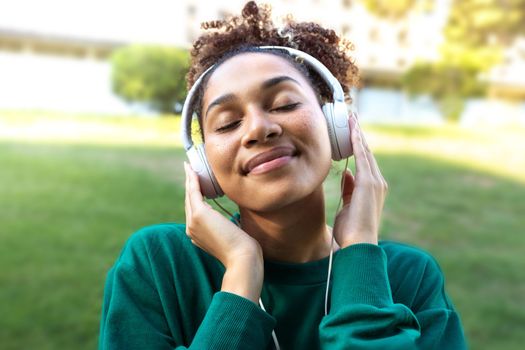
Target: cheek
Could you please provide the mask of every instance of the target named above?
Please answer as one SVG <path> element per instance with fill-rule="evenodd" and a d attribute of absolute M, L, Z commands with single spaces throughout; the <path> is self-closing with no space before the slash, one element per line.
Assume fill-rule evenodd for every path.
<path fill-rule="evenodd" d="M 206 139 L 205 147 L 206 157 L 210 166 L 218 181 L 221 182 L 221 174 L 227 173 L 231 172 L 231 170 L 234 164 L 235 156 L 235 151 L 234 146 L 222 139 L 220 143 L 212 138 Z"/>
<path fill-rule="evenodd" d="M 293 125 L 290 125 L 289 130 L 293 130 L 293 132 L 298 138 L 302 140 L 307 147 L 316 150 L 316 156 L 324 158 L 326 156 L 331 159 L 330 143 L 325 118 L 321 111 L 317 111 L 307 110 L 297 115 L 293 121 Z"/>

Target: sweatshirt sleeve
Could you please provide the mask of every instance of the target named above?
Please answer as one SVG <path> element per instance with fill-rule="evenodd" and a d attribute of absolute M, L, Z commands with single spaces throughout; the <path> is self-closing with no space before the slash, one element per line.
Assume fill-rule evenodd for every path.
<path fill-rule="evenodd" d="M 180 335 L 171 334 L 158 291 L 144 264 L 137 266 L 132 265 L 129 260 L 122 256 L 109 272 L 106 281 L 99 339 L 99 349 L 175 349 L 179 350 L 186 349 L 265 349 L 271 339 L 271 333 L 277 321 L 251 301 L 235 294 L 219 291 L 214 294 L 205 316 L 190 342 L 187 345 Z M 172 310 L 177 316 L 172 318 L 184 323 L 186 316 L 177 310 Z M 131 255 L 135 257 L 142 255 L 134 251 Z M 177 330 L 180 325 L 169 324 Z"/>
<path fill-rule="evenodd" d="M 251 301 L 238 295 L 227 292 L 219 292 L 215 294 L 209 309 L 189 349 L 266 349 L 271 339 L 271 334 L 276 322 L 273 318 Z M 185 347 L 177 347 L 177 349 L 185 349 Z"/>
<path fill-rule="evenodd" d="M 441 271 L 433 259 L 427 258 L 422 264 L 423 268 L 420 276 L 408 276 L 407 281 L 412 281 L 408 289 L 413 297 L 415 307 L 411 308 L 404 304 L 394 302 L 387 270 L 387 255 L 380 246 L 362 243 L 350 246 L 341 250 L 334 260 L 333 275 L 333 283 L 329 314 L 324 317 L 319 327 L 321 348 L 333 350 L 342 349 L 452 349 L 466 349 L 462 328 L 458 316 L 444 292 L 444 281 Z"/>

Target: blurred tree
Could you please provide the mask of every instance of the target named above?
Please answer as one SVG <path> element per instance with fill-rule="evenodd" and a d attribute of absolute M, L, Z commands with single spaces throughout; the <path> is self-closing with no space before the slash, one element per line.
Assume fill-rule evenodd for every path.
<path fill-rule="evenodd" d="M 405 18 L 410 11 L 416 10 L 417 11 L 421 10 L 428 11 L 432 8 L 434 0 L 360 0 L 367 9 L 369 11 L 382 18 L 392 20 L 401 20 Z"/>
<path fill-rule="evenodd" d="M 146 102 L 159 111 L 165 113 L 173 113 L 176 104 L 183 102 L 186 94 L 185 76 L 189 68 L 189 54 L 187 50 L 169 47 L 153 46 L 141 46 L 137 45 L 120 48 L 114 52 L 111 58 L 112 66 L 112 85 L 114 91 L 128 101 Z"/>
<path fill-rule="evenodd" d="M 525 0 L 455 0 L 452 4 L 448 22 L 445 32 L 447 41 L 459 43 L 471 47 L 480 46 L 501 45 L 506 46 L 512 43 L 515 37 L 519 35 L 525 34 Z"/>
<path fill-rule="evenodd" d="M 445 43 L 441 49 L 442 60 L 458 65 L 465 64 L 476 67 L 479 72 L 486 71 L 501 61 L 503 49 L 513 44 L 514 40 L 517 36 L 525 34 L 525 0 L 457 0 L 452 3 L 447 24 L 444 31 L 445 37 Z"/>
<path fill-rule="evenodd" d="M 514 42 L 517 36 L 525 34 L 525 0 L 456 0 L 451 3 L 449 16 L 444 32 L 445 41 L 440 49 L 440 59 L 433 63 L 417 63 L 408 70 L 403 78 L 403 85 L 411 93 L 429 93 L 437 100 L 443 112 L 448 119 L 457 120 L 462 112 L 465 98 L 482 95 L 486 89 L 483 83 L 479 79 L 480 73 L 485 72 L 501 61 L 503 50 Z"/>
<path fill-rule="evenodd" d="M 442 112 L 447 119 L 453 121 L 458 121 L 464 106 L 464 99 L 467 97 L 483 95 L 486 89 L 485 84 L 479 81 L 478 76 L 478 68 L 465 62 L 459 64 L 440 61 L 436 63 L 418 63 L 411 67 L 404 75 L 402 79 L 403 86 L 411 95 L 420 94 L 430 94 L 437 102 Z"/>

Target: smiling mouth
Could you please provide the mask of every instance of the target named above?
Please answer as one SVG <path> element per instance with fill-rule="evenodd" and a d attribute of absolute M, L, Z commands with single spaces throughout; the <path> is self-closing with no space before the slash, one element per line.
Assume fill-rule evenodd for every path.
<path fill-rule="evenodd" d="M 251 158 L 248 162 L 243 168 L 243 173 L 245 176 L 249 174 L 253 175 L 265 173 L 275 170 L 284 166 L 290 163 L 294 158 L 298 156 L 298 152 L 294 149 L 289 147 L 278 147 L 265 152 L 261 153 Z"/>
<path fill-rule="evenodd" d="M 282 167 L 286 165 L 291 162 L 294 156 L 281 156 L 283 157 L 276 158 L 272 160 L 262 163 L 254 168 L 248 173 L 252 175 L 260 174 L 272 171 Z"/>

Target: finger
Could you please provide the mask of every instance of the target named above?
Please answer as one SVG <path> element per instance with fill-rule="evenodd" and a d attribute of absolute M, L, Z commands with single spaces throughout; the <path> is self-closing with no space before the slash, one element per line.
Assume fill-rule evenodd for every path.
<path fill-rule="evenodd" d="M 186 222 L 188 222 L 188 215 L 190 210 L 189 205 L 189 195 L 188 197 L 189 189 L 188 174 L 187 172 L 186 163 L 185 161 L 183 167 L 184 165 L 185 179 L 185 206 L 186 218 Z"/>
<path fill-rule="evenodd" d="M 351 169 L 346 169 L 343 173 L 342 180 L 343 184 L 342 195 L 343 202 L 343 206 L 348 204 L 351 202 L 352 194 L 355 186 L 354 179 L 354 178 L 350 170 Z"/>
<path fill-rule="evenodd" d="M 368 150 L 368 144 L 360 126 L 359 117 L 357 112 L 353 112 L 353 113 L 351 116 L 351 118 L 356 125 L 359 131 L 361 131 L 361 136 L 362 142 L 365 148 L 365 150 Z"/>
<path fill-rule="evenodd" d="M 376 159 L 374 155 L 370 149 L 358 121 L 356 121 L 358 131 L 360 132 L 361 139 L 363 143 L 365 151 L 365 154 L 369 163 L 372 175 L 386 187 L 386 182 L 383 176 L 382 175 Z"/>
<path fill-rule="evenodd" d="M 184 162 L 185 178 L 185 208 L 186 228 L 186 233 L 189 234 L 188 227 L 190 223 L 191 217 L 191 207 L 189 199 L 189 190 L 190 192 L 189 185 L 189 179 L 187 169 L 187 164 L 188 163 Z"/>
<path fill-rule="evenodd" d="M 193 211 L 203 205 L 204 201 L 200 188 L 199 180 L 197 175 L 188 164 L 186 168 L 188 173 L 189 183 L 189 201 Z"/>
<path fill-rule="evenodd" d="M 371 174 L 370 164 L 367 159 L 366 152 L 362 141 L 362 137 L 359 126 L 354 116 L 350 117 L 351 129 L 351 138 L 356 166 L 356 178 L 361 178 L 362 175 Z"/>
<path fill-rule="evenodd" d="M 367 159 L 370 169 L 371 179 L 374 179 L 371 183 L 376 190 L 383 195 L 388 191 L 388 186 L 386 181 L 382 175 L 376 160 L 374 156 L 368 146 L 365 139 L 359 124 L 356 121 L 356 129 L 359 133 L 364 147 L 364 153 Z M 377 208 L 378 210 L 377 215 L 380 215 L 382 211 L 382 206 Z"/>
<path fill-rule="evenodd" d="M 373 176 L 377 179 L 386 187 L 386 181 L 383 176 L 377 163 L 377 161 L 375 157 L 372 153 L 371 151 L 367 151 L 368 158 Z"/>
<path fill-rule="evenodd" d="M 369 147 L 364 134 L 359 124 L 359 122 L 357 122 L 358 127 L 357 127 L 360 133 L 361 139 L 364 146 L 365 154 L 370 165 L 371 171 L 374 177 L 378 178 L 378 179 L 382 178 L 377 162 L 372 152 Z"/>

